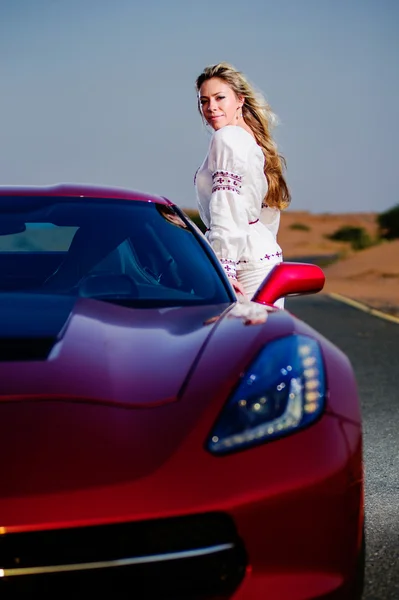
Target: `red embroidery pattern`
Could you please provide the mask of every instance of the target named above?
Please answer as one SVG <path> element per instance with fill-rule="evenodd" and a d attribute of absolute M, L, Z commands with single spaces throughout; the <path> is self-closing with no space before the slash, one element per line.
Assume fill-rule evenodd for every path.
<path fill-rule="evenodd" d="M 277 257 L 282 257 L 282 252 L 277 252 L 273 254 L 267 254 L 259 259 L 260 260 L 269 260 L 273 258 L 274 257 L 279 258 Z M 237 264 L 251 262 L 246 260 L 240 260 L 242 261 L 238 261 Z"/>
<path fill-rule="evenodd" d="M 232 191 L 238 194 L 242 193 L 241 192 L 242 182 L 242 176 L 230 172 L 218 170 L 214 172 L 212 176 L 213 182 L 212 193 L 219 191 Z"/>
<path fill-rule="evenodd" d="M 220 259 L 220 262 L 225 271 L 228 276 L 233 278 L 236 279 L 236 263 L 234 260 L 230 259 Z"/>

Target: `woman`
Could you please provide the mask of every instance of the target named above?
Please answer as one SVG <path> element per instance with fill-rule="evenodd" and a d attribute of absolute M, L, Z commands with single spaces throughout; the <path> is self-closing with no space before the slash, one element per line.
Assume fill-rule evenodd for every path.
<path fill-rule="evenodd" d="M 280 211 L 290 204 L 290 194 L 283 175 L 284 160 L 278 153 L 276 145 L 271 136 L 270 131 L 274 116 L 265 100 L 255 92 L 242 73 L 227 63 L 220 63 L 206 68 L 197 79 L 198 109 L 205 123 L 214 130 L 207 156 L 196 174 L 195 181 L 200 216 L 207 229 L 206 236 L 221 263 L 237 294 L 242 294 L 251 298 L 271 269 L 282 260 L 282 252 L 276 238 L 280 220 Z M 280 300 L 275 304 L 283 308 L 284 303 Z"/>

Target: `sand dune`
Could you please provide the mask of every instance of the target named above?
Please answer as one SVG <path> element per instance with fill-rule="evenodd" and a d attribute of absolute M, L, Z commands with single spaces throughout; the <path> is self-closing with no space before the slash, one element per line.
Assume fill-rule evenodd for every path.
<path fill-rule="evenodd" d="M 399 239 L 391 242 L 385 242 L 373 247 L 359 252 L 324 269 L 326 278 L 325 293 L 334 292 L 342 294 L 376 308 L 399 316 Z"/>
<path fill-rule="evenodd" d="M 327 236 L 332 234 L 344 226 L 363 227 L 373 240 L 377 235 L 378 229 L 376 221 L 376 215 L 372 213 L 346 214 L 316 214 L 288 210 L 282 212 L 278 240 L 283 249 L 284 256 L 288 258 L 309 255 L 329 255 L 337 253 L 347 255 L 351 253 L 350 243 L 330 240 Z"/>
<path fill-rule="evenodd" d="M 399 239 L 392 241 L 385 241 L 376 246 L 355 253 L 346 259 L 340 261 L 330 266 L 325 270 L 328 274 L 330 278 L 342 278 L 346 279 L 361 278 L 395 278 L 399 281 Z"/>
<path fill-rule="evenodd" d="M 364 228 L 373 239 L 377 236 L 376 214 L 368 214 L 318 215 L 287 211 L 282 214 L 279 241 L 285 257 L 289 257 L 340 254 L 342 259 L 323 269 L 326 277 L 325 293 L 335 292 L 344 295 L 373 307 L 399 316 L 399 240 L 382 242 L 365 250 L 353 251 L 348 243 L 335 242 L 325 237 L 343 226 L 350 225 Z M 292 224 L 305 224 L 309 230 L 292 229 Z"/>

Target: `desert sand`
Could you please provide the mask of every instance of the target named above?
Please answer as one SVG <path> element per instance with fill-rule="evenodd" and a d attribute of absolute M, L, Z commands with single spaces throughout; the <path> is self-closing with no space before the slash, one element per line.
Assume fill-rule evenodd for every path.
<path fill-rule="evenodd" d="M 329 240 L 326 236 L 347 225 L 365 228 L 373 240 L 377 238 L 378 228 L 376 222 L 376 215 L 372 213 L 354 214 L 313 214 L 305 212 L 296 212 L 288 210 L 282 213 L 280 230 L 278 240 L 283 250 L 285 260 L 319 256 L 327 258 L 339 255 L 339 259 L 328 266 L 322 267 L 327 279 L 323 293 L 337 293 L 387 313 L 399 316 L 399 240 L 381 242 L 364 250 L 354 251 L 349 243 Z"/>

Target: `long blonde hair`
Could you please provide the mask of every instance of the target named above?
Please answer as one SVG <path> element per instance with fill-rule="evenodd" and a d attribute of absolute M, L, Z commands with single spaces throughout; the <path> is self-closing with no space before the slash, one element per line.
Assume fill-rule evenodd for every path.
<path fill-rule="evenodd" d="M 206 67 L 196 80 L 196 89 L 198 94 L 203 83 L 212 78 L 219 78 L 229 85 L 237 97 L 244 97 L 244 102 L 242 109 L 243 119 L 253 132 L 257 143 L 262 149 L 265 159 L 264 171 L 268 182 L 268 190 L 264 202 L 271 207 L 276 207 L 282 210 L 290 204 L 291 196 L 283 174 L 286 164 L 284 157 L 278 154 L 277 146 L 269 130 L 276 123 L 276 118 L 267 102 L 260 93 L 256 92 L 243 74 L 228 63 L 222 62 L 218 64 Z M 202 116 L 200 101 L 198 97 L 198 110 Z"/>

